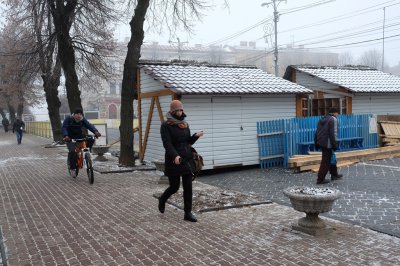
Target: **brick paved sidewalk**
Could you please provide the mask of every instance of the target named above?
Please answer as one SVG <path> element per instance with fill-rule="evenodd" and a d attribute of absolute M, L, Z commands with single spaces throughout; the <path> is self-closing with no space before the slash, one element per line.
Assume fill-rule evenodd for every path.
<path fill-rule="evenodd" d="M 152 195 L 165 188 L 155 182 L 158 178 L 154 171 L 95 175 L 95 184 L 89 185 L 86 177 L 80 176 L 76 180 L 67 176 L 65 151 L 59 148 L 46 149 L 41 146 L 49 141 L 25 134 L 22 145 L 16 145 L 15 135 L 0 133 L 0 219 L 9 252 L 10 265 L 396 265 L 400 264 L 399 239 L 360 227 L 328 219 L 328 223 L 336 229 L 329 237 L 314 237 L 289 230 L 290 225 L 304 215 L 286 206 L 271 204 L 198 214 L 199 223 L 183 222 L 183 212 L 168 205 L 165 214 L 158 213 L 156 201 Z M 204 185 L 196 181 L 196 187 Z"/>

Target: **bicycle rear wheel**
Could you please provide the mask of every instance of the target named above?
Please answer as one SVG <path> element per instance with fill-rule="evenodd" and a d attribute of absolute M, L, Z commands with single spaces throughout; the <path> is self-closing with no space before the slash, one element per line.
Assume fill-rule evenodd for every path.
<path fill-rule="evenodd" d="M 76 178 L 77 177 L 79 172 L 79 168 L 77 166 L 76 169 L 71 169 L 70 166 L 70 160 L 68 157 L 67 162 L 67 166 L 69 175 L 73 177 L 74 178 Z"/>
<path fill-rule="evenodd" d="M 90 155 L 91 154 L 86 153 L 85 155 L 86 169 L 88 177 L 89 183 L 92 184 L 94 183 L 94 174 L 92 165 L 92 161 Z"/>

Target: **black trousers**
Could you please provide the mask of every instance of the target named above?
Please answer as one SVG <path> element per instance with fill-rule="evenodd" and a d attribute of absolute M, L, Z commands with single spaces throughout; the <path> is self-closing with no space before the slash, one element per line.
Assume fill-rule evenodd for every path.
<path fill-rule="evenodd" d="M 189 174 L 187 175 L 183 175 L 182 178 L 183 191 L 184 205 L 184 211 L 187 212 L 191 212 L 192 210 L 192 176 L 193 175 Z M 168 176 L 169 182 L 169 186 L 160 197 L 160 201 L 165 203 L 169 198 L 172 195 L 178 191 L 180 186 L 180 176 Z"/>
<path fill-rule="evenodd" d="M 334 165 L 330 163 L 333 151 L 332 149 L 328 148 L 321 148 L 322 150 L 322 159 L 320 165 L 319 171 L 318 173 L 318 177 L 317 181 L 322 181 L 324 180 L 327 173 L 330 172 L 331 176 L 337 176 L 338 174 L 337 170 L 337 166 L 335 163 Z"/>
<path fill-rule="evenodd" d="M 66 144 L 69 151 L 68 156 L 69 161 L 70 165 L 69 164 L 70 169 L 76 169 L 77 167 L 77 155 L 75 151 L 76 145 L 76 143 L 71 142 L 67 142 Z"/>

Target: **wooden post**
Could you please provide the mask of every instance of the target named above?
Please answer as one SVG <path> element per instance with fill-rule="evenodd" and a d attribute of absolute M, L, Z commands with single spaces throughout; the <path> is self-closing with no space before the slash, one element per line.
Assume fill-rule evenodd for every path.
<path fill-rule="evenodd" d="M 138 113 L 139 133 L 138 131 L 139 139 L 139 158 L 142 158 L 143 151 L 142 150 L 142 114 L 141 103 L 141 99 L 140 80 L 141 76 L 140 73 L 140 69 L 138 69 L 137 78 L 137 83 L 138 101 Z"/>

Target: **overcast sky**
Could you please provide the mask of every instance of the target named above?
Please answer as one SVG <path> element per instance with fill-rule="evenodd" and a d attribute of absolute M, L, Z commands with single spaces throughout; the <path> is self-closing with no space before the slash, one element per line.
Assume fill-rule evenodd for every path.
<path fill-rule="evenodd" d="M 279 2 L 278 9 L 280 15 L 278 25 L 278 47 L 285 47 L 291 44 L 297 46 L 302 45 L 306 48 L 321 48 L 325 50 L 340 53 L 349 51 L 356 60 L 364 51 L 376 49 L 381 53 L 383 47 L 382 40 L 383 34 L 384 8 L 385 6 L 385 62 L 391 66 L 397 65 L 400 61 L 400 0 L 289 0 Z M 238 45 L 240 41 L 256 41 L 258 47 L 265 47 L 269 50 L 273 45 L 269 39 L 266 44 L 265 34 L 273 32 L 273 7 L 270 5 L 262 7 L 261 4 L 271 2 L 262 0 L 229 0 L 230 9 L 223 8 L 223 0 L 213 0 L 214 8 L 205 15 L 202 22 L 198 22 L 195 34 L 190 36 L 183 32 L 179 33 L 179 37 L 182 42 L 188 42 L 191 47 L 195 44 L 212 45 Z M 156 41 L 162 44 L 167 44 L 170 39 L 167 33 L 163 36 L 146 32 L 145 42 L 150 43 Z M 116 32 L 116 37 L 121 40 L 130 35 L 128 26 L 120 25 Z M 176 38 L 171 41 L 177 42 Z"/>

